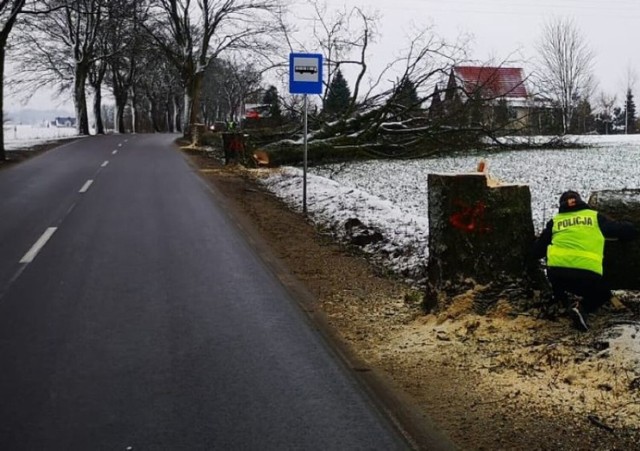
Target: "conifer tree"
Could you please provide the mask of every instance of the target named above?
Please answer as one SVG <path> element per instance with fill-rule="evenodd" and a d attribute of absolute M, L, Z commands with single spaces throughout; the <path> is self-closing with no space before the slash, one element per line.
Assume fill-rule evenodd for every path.
<path fill-rule="evenodd" d="M 501 97 L 498 101 L 494 108 L 494 125 L 498 127 L 503 127 L 508 124 L 510 119 L 509 116 L 509 111 L 507 102 L 505 98 Z"/>
<path fill-rule="evenodd" d="M 263 103 L 270 105 L 269 110 L 269 115 L 276 120 L 280 120 L 282 116 L 279 97 L 278 92 L 276 87 L 271 85 L 266 91 L 263 97 Z"/>
<path fill-rule="evenodd" d="M 428 111 L 430 119 L 436 119 L 441 117 L 444 109 L 440 91 L 439 87 L 436 83 L 431 99 L 431 103 Z"/>
<path fill-rule="evenodd" d="M 625 127 L 626 133 L 632 134 L 636 132 L 636 110 L 633 93 L 630 88 L 629 90 L 628 88 L 625 103 L 625 112 L 626 110 L 625 119 L 626 124 Z"/>
<path fill-rule="evenodd" d="M 409 111 L 418 109 L 420 106 L 420 102 L 415 85 L 412 81 L 408 79 L 404 79 L 400 84 L 397 89 L 395 98 L 395 102 L 400 105 L 404 106 Z"/>
<path fill-rule="evenodd" d="M 323 112 L 330 118 L 335 118 L 347 112 L 350 102 L 351 93 L 346 80 L 338 68 L 330 84 L 324 106 Z"/>
<path fill-rule="evenodd" d="M 479 126 L 483 125 L 485 121 L 483 109 L 483 101 L 481 93 L 477 90 L 468 100 L 465 106 L 467 115 L 466 118 L 468 120 L 467 124 L 473 126 Z"/>

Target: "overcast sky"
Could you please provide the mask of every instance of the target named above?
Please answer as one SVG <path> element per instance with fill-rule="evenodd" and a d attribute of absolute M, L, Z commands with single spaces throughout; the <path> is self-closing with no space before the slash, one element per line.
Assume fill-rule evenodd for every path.
<path fill-rule="evenodd" d="M 640 0 L 422 0 L 326 0 L 331 8 L 360 6 L 369 11 L 376 10 L 381 14 L 380 34 L 375 49 L 374 62 L 381 66 L 392 59 L 395 51 L 408 42 L 404 37 L 412 26 L 420 27 L 432 24 L 438 34 L 452 41 L 462 33 L 472 34 L 473 38 L 472 57 L 480 61 L 528 58 L 535 56 L 535 44 L 538 40 L 544 23 L 554 17 L 572 17 L 595 54 L 594 69 L 599 89 L 609 94 L 615 94 L 621 104 L 625 91 L 627 75 L 630 69 L 637 74 L 634 93 L 637 97 L 640 92 L 640 53 L 637 49 L 640 45 Z M 54 107 L 62 102 L 51 99 L 48 92 L 41 92 L 28 106 L 39 108 Z M 17 101 L 7 98 L 6 108 L 17 107 Z M 528 73 L 531 68 L 525 61 L 522 65 Z"/>
<path fill-rule="evenodd" d="M 539 39 L 544 23 L 554 17 L 568 17 L 573 19 L 595 55 L 594 70 L 600 89 L 610 94 L 616 94 L 620 102 L 625 92 L 627 74 L 630 68 L 638 73 L 634 95 L 640 93 L 640 53 L 637 49 L 640 44 L 640 0 L 406 0 L 329 0 L 329 4 L 335 7 L 365 6 L 379 11 L 382 17 L 377 57 L 381 59 L 392 53 L 411 24 L 422 25 L 432 24 L 438 34 L 453 41 L 461 32 L 473 35 L 473 48 L 472 57 L 481 61 L 521 58 L 532 58 L 535 54 L 535 44 Z M 524 62 L 523 67 L 527 70 L 529 65 Z"/>

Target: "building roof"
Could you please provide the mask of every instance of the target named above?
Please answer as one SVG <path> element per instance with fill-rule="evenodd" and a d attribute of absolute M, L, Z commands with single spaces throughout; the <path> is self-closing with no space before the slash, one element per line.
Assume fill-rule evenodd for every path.
<path fill-rule="evenodd" d="M 454 66 L 452 73 L 456 80 L 456 84 L 464 88 L 465 92 L 469 94 L 476 92 L 480 89 L 484 97 L 495 97 L 518 98 L 528 97 L 528 95 L 524 81 L 523 70 L 519 68 L 475 66 Z"/>

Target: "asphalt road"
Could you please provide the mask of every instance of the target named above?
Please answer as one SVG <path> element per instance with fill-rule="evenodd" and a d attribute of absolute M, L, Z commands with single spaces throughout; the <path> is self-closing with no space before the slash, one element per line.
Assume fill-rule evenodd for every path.
<path fill-rule="evenodd" d="M 172 146 L 175 135 L 100 136 L 79 140 L 0 172 L 0 450 L 205 450 L 217 449 L 270 450 L 390 450 L 409 447 L 364 392 L 358 382 L 312 326 L 296 302 L 256 253 L 194 170 Z"/>

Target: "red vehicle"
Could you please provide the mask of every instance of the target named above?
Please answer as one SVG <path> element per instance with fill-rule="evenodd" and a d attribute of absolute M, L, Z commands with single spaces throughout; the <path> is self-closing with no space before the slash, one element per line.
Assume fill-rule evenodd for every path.
<path fill-rule="evenodd" d="M 271 106 L 268 104 L 245 104 L 245 119 L 258 119 L 263 118 L 270 117 L 269 111 Z"/>

